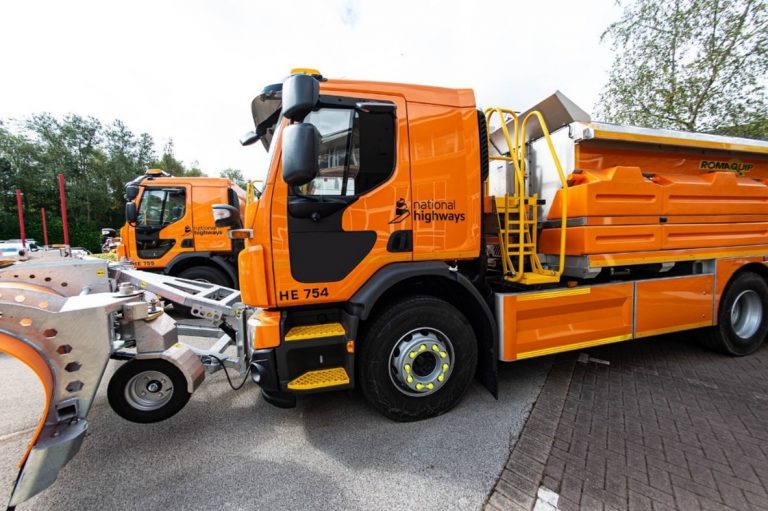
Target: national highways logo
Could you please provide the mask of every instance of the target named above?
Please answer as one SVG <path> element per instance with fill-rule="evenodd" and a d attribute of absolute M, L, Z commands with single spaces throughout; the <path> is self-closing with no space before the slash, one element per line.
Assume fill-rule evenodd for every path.
<path fill-rule="evenodd" d="M 402 197 L 396 202 L 395 213 L 395 217 L 388 223 L 393 224 L 397 224 L 402 222 L 411 215 L 415 221 L 422 222 L 429 224 L 433 222 L 448 222 L 457 223 L 465 221 L 466 218 L 465 213 L 456 211 L 456 200 L 422 200 L 413 201 L 409 210 L 407 202 Z"/>

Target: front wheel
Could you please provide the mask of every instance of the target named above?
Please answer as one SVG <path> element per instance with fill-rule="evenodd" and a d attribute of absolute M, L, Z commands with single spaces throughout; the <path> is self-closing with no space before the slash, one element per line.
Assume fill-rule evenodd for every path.
<path fill-rule="evenodd" d="M 762 345 L 768 333 L 768 286 L 763 278 L 754 273 L 746 272 L 737 276 L 729 285 L 722 298 L 719 312 L 718 325 L 710 329 L 705 335 L 705 341 L 710 347 L 734 356 L 741 356 L 753 353 Z"/>
<path fill-rule="evenodd" d="M 473 329 L 466 318 L 454 307 L 445 301 L 429 296 L 413 296 L 388 307 L 376 316 L 366 329 L 367 334 L 363 340 L 358 360 L 359 374 L 358 383 L 368 401 L 384 415 L 396 421 L 416 421 L 444 413 L 456 405 L 468 388 L 476 369 L 477 357 L 477 344 Z"/>
<path fill-rule="evenodd" d="M 109 383 L 107 392 L 109 404 L 115 412 L 126 420 L 139 423 L 150 423 L 162 421 L 174 415 L 185 406 L 191 395 L 187 390 L 187 382 L 181 371 L 170 362 L 160 359 L 134 359 L 123 364 L 114 374 Z"/>

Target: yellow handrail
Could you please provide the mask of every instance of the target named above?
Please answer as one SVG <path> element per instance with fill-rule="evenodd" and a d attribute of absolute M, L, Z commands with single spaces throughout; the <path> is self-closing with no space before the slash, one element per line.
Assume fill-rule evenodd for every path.
<path fill-rule="evenodd" d="M 542 114 L 538 111 L 532 111 L 526 115 L 522 122 L 521 133 L 522 140 L 521 149 L 521 164 L 524 172 L 525 158 L 525 137 L 527 124 L 533 116 L 537 119 L 544 135 L 551 155 L 555 164 L 562 186 L 561 193 L 561 214 L 560 245 L 558 269 L 554 274 L 559 277 L 563 274 L 565 266 L 565 252 L 568 196 L 568 184 L 549 132 Z"/>
<path fill-rule="evenodd" d="M 559 280 L 565 269 L 565 245 L 566 237 L 568 184 L 544 119 L 541 113 L 537 111 L 530 112 L 520 121 L 519 115 L 514 111 L 499 107 L 489 107 L 484 112 L 488 127 L 495 113 L 501 121 L 501 130 L 510 155 L 489 155 L 489 159 L 511 162 L 514 176 L 514 197 L 510 200 L 509 192 L 505 194 L 503 214 L 497 214 L 497 218 L 503 217 L 504 226 L 499 225 L 499 235 L 502 248 L 502 264 L 506 280 L 513 282 L 541 283 Z M 538 224 L 538 194 L 528 197 L 526 189 L 526 131 L 529 121 L 534 118 L 538 120 L 557 170 L 562 184 L 562 201 L 559 261 L 557 271 L 544 269 L 537 255 L 536 231 Z M 513 262 L 510 247 L 510 234 L 517 235 L 517 267 Z M 510 202 L 518 209 L 517 227 L 510 230 Z M 532 273 L 547 278 L 532 278 L 524 271 L 526 254 L 530 257 Z M 513 131 L 510 136 L 506 114 L 511 118 Z M 490 132 L 488 136 L 489 152 L 491 147 Z"/>
<path fill-rule="evenodd" d="M 490 107 L 485 110 L 486 126 L 490 126 L 494 114 L 499 116 L 502 131 L 509 153 L 509 157 L 502 154 L 495 156 L 488 155 L 490 159 L 511 162 L 513 167 L 514 175 L 514 196 L 518 202 L 518 239 L 523 240 L 526 232 L 524 220 L 525 216 L 524 200 L 525 194 L 525 183 L 524 174 L 520 165 L 520 149 L 517 143 L 520 135 L 519 128 L 519 117 L 517 113 L 511 110 L 498 107 Z M 508 253 L 503 254 L 502 263 L 505 274 L 510 281 L 518 281 L 523 278 L 524 258 L 524 251 L 520 250 L 518 254 L 518 261 L 517 270 L 509 257 Z M 504 248 L 509 246 L 509 193 L 505 194 L 504 228 L 501 233 Z M 513 121 L 513 133 L 511 137 L 504 114 L 509 115 Z M 487 139 L 490 146 L 490 133 Z"/>

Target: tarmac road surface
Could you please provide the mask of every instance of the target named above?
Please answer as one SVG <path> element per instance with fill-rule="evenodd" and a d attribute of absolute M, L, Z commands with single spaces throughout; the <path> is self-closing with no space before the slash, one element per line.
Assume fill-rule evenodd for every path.
<path fill-rule="evenodd" d="M 129 423 L 112 412 L 106 400 L 106 384 L 117 363 L 111 361 L 88 418 L 91 427 L 79 454 L 63 469 L 53 486 L 16 509 L 20 510 L 147 509 L 462 509 L 480 509 L 508 458 L 510 441 L 518 435 L 544 381 L 551 362 L 547 358 L 500 366 L 500 397 L 498 402 L 476 382 L 456 409 L 432 420 L 403 424 L 392 422 L 376 413 L 358 393 L 344 391 L 303 398 L 295 409 L 281 410 L 263 402 L 256 386 L 249 382 L 238 393 L 231 390 L 222 372 L 210 375 L 181 412 L 165 422 L 148 425 Z M 16 465 L 37 422 L 42 404 L 41 387 L 32 372 L 19 362 L 0 354 L 0 506 L 7 502 L 16 474 Z"/>

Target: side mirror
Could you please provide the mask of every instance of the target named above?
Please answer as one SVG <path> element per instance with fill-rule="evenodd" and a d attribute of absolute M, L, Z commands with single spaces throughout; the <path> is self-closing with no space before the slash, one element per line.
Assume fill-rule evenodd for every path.
<path fill-rule="evenodd" d="M 140 187 L 136 184 L 132 183 L 128 183 L 125 187 L 125 197 L 127 201 L 132 201 L 138 196 Z"/>
<path fill-rule="evenodd" d="M 297 74 L 289 77 L 284 81 L 282 89 L 282 112 L 285 117 L 295 122 L 301 122 L 306 116 L 317 104 L 319 97 L 319 83 L 316 79 L 309 75 Z"/>
<path fill-rule="evenodd" d="M 320 134 L 314 125 L 306 123 L 286 126 L 283 131 L 282 162 L 283 177 L 286 183 L 292 186 L 302 186 L 315 178 L 319 171 L 318 157 L 320 142 Z"/>
<path fill-rule="evenodd" d="M 239 209 L 227 204 L 213 204 L 212 206 L 214 219 L 216 227 L 230 227 L 241 228 L 241 218 Z"/>
<path fill-rule="evenodd" d="M 239 141 L 242 146 L 247 146 L 252 144 L 260 140 L 262 136 L 255 131 L 251 131 L 246 133 L 241 137 Z"/>
<path fill-rule="evenodd" d="M 125 218 L 128 223 L 135 223 L 137 220 L 137 213 L 136 204 L 133 202 L 127 202 L 125 206 Z"/>

